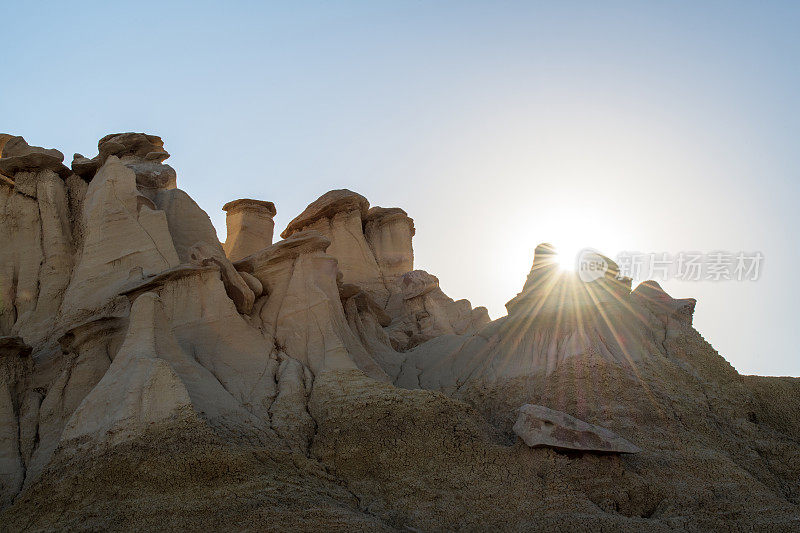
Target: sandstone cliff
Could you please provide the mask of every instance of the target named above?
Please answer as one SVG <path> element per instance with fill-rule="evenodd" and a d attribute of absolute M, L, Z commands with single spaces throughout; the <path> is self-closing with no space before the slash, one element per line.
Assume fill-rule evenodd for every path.
<path fill-rule="evenodd" d="M 540 245 L 522 291 L 507 304 L 508 315 L 491 322 L 485 308 L 446 296 L 434 275 L 414 269 L 414 221 L 400 208 L 371 207 L 365 197 L 348 190 L 332 190 L 313 202 L 273 242 L 275 205 L 265 200 L 233 199 L 225 205 L 228 238 L 221 244 L 207 214 L 180 188 L 161 138 L 139 132 L 104 136 L 93 159 L 76 154 L 69 170 L 58 150 L 34 147 L 20 137 L 0 137 L 0 529 L 151 529 L 546 530 L 799 529 L 800 520 L 800 379 L 741 376 L 692 328 L 693 299 L 674 299 L 652 281 L 634 288 L 611 267 L 606 277 L 587 284 L 556 266 L 550 245 Z"/>

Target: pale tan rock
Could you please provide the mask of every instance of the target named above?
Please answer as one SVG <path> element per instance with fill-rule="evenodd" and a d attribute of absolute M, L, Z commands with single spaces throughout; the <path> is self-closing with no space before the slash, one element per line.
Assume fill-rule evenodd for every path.
<path fill-rule="evenodd" d="M 440 335 L 455 334 L 469 334 L 477 331 L 489 322 L 488 311 L 483 307 L 473 308 L 468 300 L 453 301 L 440 289 L 438 278 L 424 271 L 416 270 L 405 274 L 396 281 L 397 290 L 389 300 L 387 311 L 393 318 L 390 330 L 398 349 L 407 349 Z"/>
<path fill-rule="evenodd" d="M 53 318 L 58 315 L 63 297 L 70 280 L 73 264 L 74 249 L 72 240 L 73 236 L 65 183 L 52 172 L 47 171 L 40 174 L 37 184 L 37 191 L 36 195 L 41 225 L 41 239 L 42 261 L 39 271 L 38 291 L 35 308 L 30 316 L 24 318 L 24 322 L 15 329 L 30 343 L 36 345 L 43 341 L 53 329 Z"/>
<path fill-rule="evenodd" d="M 78 316 L 90 315 L 117 295 L 123 287 L 137 280 L 141 280 L 178 264 L 179 260 L 169 231 L 165 212 L 152 209 L 152 203 L 143 198 L 136 188 L 135 175 L 114 156 L 110 156 L 89 185 L 84 201 L 83 223 L 86 229 L 81 256 L 75 268 L 64 298 L 62 321 L 71 322 Z"/>
<path fill-rule="evenodd" d="M 364 220 L 364 232 L 367 240 L 372 250 L 384 279 L 387 284 L 392 282 L 404 274 L 413 270 L 413 255 L 412 238 L 415 233 L 414 223 L 404 210 L 396 208 L 371 207 Z"/>
<path fill-rule="evenodd" d="M 258 423 L 250 421 L 249 425 L 261 432 L 269 429 L 269 409 L 277 394 L 276 377 L 279 362 L 271 355 L 274 345 L 243 319 L 227 294 L 217 268 L 203 267 L 183 268 L 157 282 L 149 283 L 129 293 L 132 298 L 143 291 L 156 292 L 159 296 L 172 332 L 183 352 L 189 354 L 218 380 L 224 388 L 246 411 L 259 419 Z M 253 432 L 246 432 L 250 439 Z M 236 423 L 243 423 L 240 418 Z"/>
<path fill-rule="evenodd" d="M 294 262 L 291 275 L 276 320 L 275 338 L 278 344 L 285 347 L 286 353 L 300 360 L 311 369 L 314 374 L 334 370 L 362 368 L 366 372 L 379 378 L 384 373 L 360 345 L 348 326 L 342 310 L 335 281 L 337 264 L 334 258 L 321 252 L 299 256 Z"/>
<path fill-rule="evenodd" d="M 234 267 L 218 246 L 213 246 L 199 241 L 190 251 L 191 260 L 201 265 L 215 264 L 219 267 L 226 292 L 233 301 L 239 313 L 248 314 L 251 310 L 256 296 L 253 291 Z"/>
<path fill-rule="evenodd" d="M 192 261 L 191 255 L 193 246 L 202 243 L 225 255 L 217 238 L 216 232 L 208 215 L 186 192 L 180 189 L 175 188 L 155 191 L 151 196 L 155 207 L 165 213 L 169 232 L 179 260 L 184 263 Z"/>
<path fill-rule="evenodd" d="M 338 288 L 348 325 L 353 333 L 357 336 L 361 343 L 385 372 L 393 379 L 399 374 L 403 359 L 402 355 L 395 350 L 391 338 L 384 328 L 390 324 L 392 319 L 372 298 L 369 294 L 354 285 L 344 284 Z"/>
<path fill-rule="evenodd" d="M 641 305 L 646 307 L 666 322 L 670 319 L 677 320 L 685 324 L 691 325 L 694 311 L 696 306 L 696 300 L 692 298 L 680 299 L 676 299 L 667 294 L 656 281 L 649 280 L 641 283 L 634 290 L 631 294 L 632 299 Z"/>
<path fill-rule="evenodd" d="M 261 282 L 255 277 L 253 275 L 246 272 L 239 272 L 239 274 L 244 281 L 257 298 L 263 294 L 263 286 Z"/>
<path fill-rule="evenodd" d="M 51 169 L 34 172 L 21 172 L 17 174 L 19 181 L 9 188 L 0 186 L 0 284 L 0 333 L 12 333 L 20 335 L 31 345 L 42 344 L 54 328 L 54 318 L 58 313 L 63 294 L 70 277 L 73 259 L 71 216 L 67 199 L 65 183 Z"/>
<path fill-rule="evenodd" d="M 188 391 L 168 362 L 159 357 L 159 350 L 165 346 L 161 337 L 163 325 L 156 313 L 155 295 L 145 294 L 134 302 L 129 326 L 125 341 L 104 376 L 69 419 L 64 430 L 63 440 L 68 441 L 82 437 L 91 437 L 94 443 L 118 443 L 144 432 L 150 424 L 173 418 L 194 415 Z"/>
<path fill-rule="evenodd" d="M 314 374 L 339 369 L 360 369 L 376 379 L 388 380 L 386 373 L 366 350 L 349 326 L 342 307 L 337 284 L 337 260 L 324 252 L 331 242 L 316 231 L 302 231 L 261 251 L 235 263 L 236 268 L 250 273 L 260 281 L 269 296 L 260 312 L 260 318 L 265 335 L 274 340 L 277 348 L 306 365 Z"/>
<path fill-rule="evenodd" d="M 35 482 L 49 463 L 61 440 L 65 425 L 86 396 L 90 393 L 106 373 L 124 338 L 129 310 L 126 299 L 118 299 L 113 304 L 106 307 L 103 311 L 70 329 L 59 339 L 60 349 L 43 354 L 39 349 L 35 374 L 24 399 L 20 416 L 20 436 L 22 452 L 26 467 L 25 487 Z"/>
<path fill-rule="evenodd" d="M 227 292 L 241 313 L 250 313 L 255 296 L 249 286 L 242 277 L 234 268 L 226 256 L 222 246 L 217 239 L 215 230 L 207 214 L 181 189 L 165 189 L 156 191 L 152 196 L 154 205 L 165 213 L 171 238 L 179 259 L 182 263 L 216 264 L 220 269 Z"/>
<path fill-rule="evenodd" d="M 227 236 L 224 246 L 225 251 L 230 261 L 238 261 L 272 244 L 274 228 L 274 222 L 273 218 L 276 214 L 276 208 L 272 202 L 248 199 L 241 199 L 226 203 L 222 208 L 226 213 Z"/>
<path fill-rule="evenodd" d="M 641 449 L 607 429 L 580 420 L 560 411 L 537 405 L 526 404 L 519 408 L 517 420 L 513 427 L 513 431 L 530 447 L 548 447 L 560 450 L 573 450 L 608 453 L 639 453 Z"/>
<path fill-rule="evenodd" d="M 274 340 L 277 326 L 277 317 L 286 294 L 287 289 L 292 276 L 294 263 L 301 255 L 322 252 L 330 245 L 330 241 L 317 232 L 301 232 L 234 263 L 235 268 L 241 272 L 246 272 L 252 275 L 261 283 L 264 290 L 269 296 L 260 311 L 259 316 L 263 330 L 267 337 Z"/>
<path fill-rule="evenodd" d="M 558 263 L 557 252 L 553 246 L 544 242 L 536 247 L 533 265 L 521 292 L 506 304 L 509 314 L 545 315 L 560 312 L 567 317 L 573 317 L 585 308 L 594 309 L 600 304 L 613 305 L 627 299 L 631 288 L 631 279 L 619 277 L 619 268 L 610 258 L 597 254 L 607 264 L 607 269 L 602 277 L 590 282 L 584 282 L 573 272 L 562 270 Z"/>
<path fill-rule="evenodd" d="M 537 248 L 533 267 L 522 291 L 507 304 L 509 315 L 491 323 L 469 336 L 453 335 L 440 336 L 415 348 L 403 365 L 396 382 L 404 386 L 450 390 L 468 378 L 479 382 L 492 382 L 539 374 L 549 375 L 576 358 L 591 356 L 623 367 L 634 368 L 658 354 L 667 357 L 663 340 L 684 336 L 690 323 L 686 317 L 693 300 L 674 300 L 658 290 L 647 292 L 644 288 L 636 295 L 630 293 L 630 279 L 619 279 L 610 273 L 605 277 L 585 284 L 575 273 L 562 271 L 556 266 L 554 250 L 547 244 Z"/>
<path fill-rule="evenodd" d="M 41 223 L 38 206 L 35 198 L 18 192 L 14 189 L 0 185 L 0 334 L 9 335 L 19 327 L 20 320 L 34 312 L 38 298 L 39 276 L 40 267 L 43 261 L 43 253 L 41 247 Z"/>
<path fill-rule="evenodd" d="M 363 223 L 368 211 L 369 203 L 363 196 L 346 189 L 330 191 L 311 203 L 300 215 L 290 222 L 281 235 L 286 238 L 301 230 L 314 230 L 324 235 L 332 242 L 326 252 L 337 259 L 339 268 L 343 275 L 343 282 L 356 284 L 369 293 L 383 307 L 388 299 L 389 293 L 377 262 L 363 232 Z"/>

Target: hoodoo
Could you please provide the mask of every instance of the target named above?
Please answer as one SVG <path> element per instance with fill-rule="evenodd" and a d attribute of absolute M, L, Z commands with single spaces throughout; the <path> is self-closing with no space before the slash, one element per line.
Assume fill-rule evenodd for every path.
<path fill-rule="evenodd" d="M 248 199 L 239 199 L 227 203 L 222 207 L 226 214 L 227 236 L 224 246 L 227 255 L 231 261 L 236 261 L 252 254 L 272 244 L 274 228 L 274 222 L 273 218 L 277 212 L 275 206 L 272 202 Z"/>
<path fill-rule="evenodd" d="M 94 158 L 76 154 L 69 169 L 60 151 L 31 146 L 21 137 L 0 134 L 0 523 L 3 530 L 109 529 L 464 530 L 798 530 L 800 521 L 800 379 L 741 376 L 693 328 L 694 298 L 674 299 L 652 280 L 633 285 L 607 257 L 605 273 L 590 282 L 557 267 L 553 245 L 539 244 L 528 276 L 503 317 L 491 321 L 486 309 L 445 295 L 435 275 L 414 268 L 414 221 L 403 208 L 372 207 L 362 195 L 343 189 L 326 192 L 292 220 L 273 243 L 275 203 L 251 199 L 226 199 L 227 239 L 221 244 L 207 214 L 179 185 L 161 138 L 146 133 L 117 133 L 101 138 Z"/>

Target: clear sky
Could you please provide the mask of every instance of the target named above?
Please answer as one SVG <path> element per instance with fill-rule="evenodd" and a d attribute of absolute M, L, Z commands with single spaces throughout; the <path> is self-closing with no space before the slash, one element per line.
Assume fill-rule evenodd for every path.
<path fill-rule="evenodd" d="M 800 376 L 798 301 L 800 297 L 800 4 L 796 2 L 397 2 L 224 2 L 49 3 L 19 2 L 4 5 L 0 131 L 22 135 L 32 144 L 61 149 L 71 161 L 73 151 L 95 156 L 97 139 L 110 132 L 142 131 L 163 136 L 181 186 L 208 212 L 224 240 L 224 202 L 244 196 L 275 201 L 277 233 L 309 203 L 331 188 L 349 188 L 366 196 L 373 205 L 404 207 L 416 222 L 416 266 L 436 274 L 448 295 L 488 307 L 493 318 L 504 315 L 504 303 L 521 289 L 537 242 L 549 241 L 572 252 L 586 245 L 606 252 L 761 251 L 766 259 L 757 282 L 665 282 L 672 296 L 698 298 L 695 326 L 740 372 Z"/>

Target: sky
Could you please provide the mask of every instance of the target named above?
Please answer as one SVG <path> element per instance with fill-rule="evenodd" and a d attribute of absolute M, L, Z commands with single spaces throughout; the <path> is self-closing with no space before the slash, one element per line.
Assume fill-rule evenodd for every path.
<path fill-rule="evenodd" d="M 800 351 L 797 347 L 800 247 L 800 2 L 397 2 L 168 2 L 127 4 L 18 2 L 4 6 L 0 131 L 24 136 L 33 145 L 59 148 L 70 162 L 75 151 L 93 157 L 100 137 L 112 132 L 141 131 L 162 136 L 182 187 L 208 212 L 222 240 L 225 235 L 224 202 L 243 197 L 271 200 L 277 205 L 276 234 L 309 203 L 330 189 L 347 188 L 365 195 L 373 205 L 404 208 L 416 222 L 415 266 L 437 275 L 446 294 L 488 307 L 493 319 L 505 314 L 504 304 L 522 288 L 538 242 L 551 242 L 569 257 L 588 246 L 614 257 L 622 251 L 676 254 L 691 251 L 761 252 L 764 258 L 756 281 L 667 281 L 661 284 L 675 297 L 696 297 L 695 326 L 740 373 L 800 376 Z"/>

